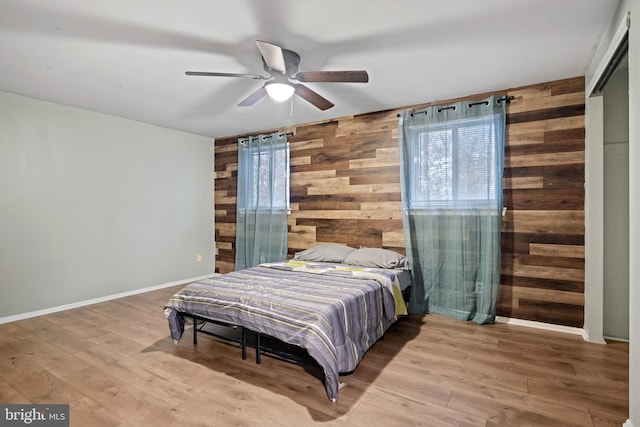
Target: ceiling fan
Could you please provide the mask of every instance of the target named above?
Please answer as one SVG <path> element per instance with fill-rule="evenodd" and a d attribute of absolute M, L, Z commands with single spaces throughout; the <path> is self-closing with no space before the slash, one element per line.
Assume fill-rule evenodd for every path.
<path fill-rule="evenodd" d="M 368 83 L 368 73 L 362 70 L 340 71 L 318 71 L 298 72 L 300 57 L 296 52 L 282 48 L 274 44 L 257 40 L 257 45 L 262 57 L 264 69 L 268 72 L 270 76 L 265 76 L 254 74 L 244 74 L 215 72 L 185 71 L 186 76 L 236 77 L 260 80 L 266 80 L 265 84 L 238 104 L 240 106 L 251 106 L 268 94 L 272 98 L 277 101 L 283 101 L 289 99 L 295 93 L 321 110 L 326 110 L 334 106 L 334 104 L 316 92 L 301 83 L 333 82 Z"/>

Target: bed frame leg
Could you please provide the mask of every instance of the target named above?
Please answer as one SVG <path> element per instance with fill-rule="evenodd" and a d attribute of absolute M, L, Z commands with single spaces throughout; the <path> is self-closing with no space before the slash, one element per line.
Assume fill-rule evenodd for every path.
<path fill-rule="evenodd" d="M 256 335 L 256 364 L 261 364 L 261 350 L 260 339 L 261 335 L 262 334 L 258 333 Z"/>
<path fill-rule="evenodd" d="M 197 345 L 197 328 L 196 317 L 192 318 L 193 322 L 193 344 L 196 345 Z"/>
<path fill-rule="evenodd" d="M 241 327 L 241 335 L 242 333 L 241 339 L 242 359 L 245 360 L 246 360 L 246 329 L 243 327 Z"/>

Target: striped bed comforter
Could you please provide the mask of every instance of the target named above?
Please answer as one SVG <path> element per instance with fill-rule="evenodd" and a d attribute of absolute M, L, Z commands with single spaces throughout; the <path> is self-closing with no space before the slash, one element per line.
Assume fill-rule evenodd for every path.
<path fill-rule="evenodd" d="M 180 313 L 191 314 L 242 326 L 250 330 L 272 336 L 284 342 L 305 348 L 324 370 L 325 388 L 329 399 L 334 400 L 338 397 L 339 374 L 353 371 L 369 348 L 379 339 L 400 314 L 407 314 L 394 271 L 292 260 L 278 263 L 269 263 L 191 283 L 172 296 L 165 308 L 172 337 L 177 344 L 184 331 L 185 319 Z"/>

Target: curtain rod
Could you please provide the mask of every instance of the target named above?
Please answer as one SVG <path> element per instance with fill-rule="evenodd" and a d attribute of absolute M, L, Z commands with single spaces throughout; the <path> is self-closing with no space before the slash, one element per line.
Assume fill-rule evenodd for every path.
<path fill-rule="evenodd" d="M 516 97 L 512 96 L 502 96 L 495 101 L 499 104 L 503 102 L 510 103 Z M 488 105 L 489 101 L 484 100 L 486 101 L 482 101 L 469 103 L 469 108 L 477 105 Z M 439 113 L 444 110 L 448 110 L 452 109 L 455 110 L 456 106 L 445 106 L 437 108 Z M 412 117 L 415 114 L 425 113 L 429 110 L 425 109 L 411 113 Z M 397 114 L 397 118 L 401 116 L 401 114 Z"/>
<path fill-rule="evenodd" d="M 254 136 L 250 136 L 242 138 L 239 139 L 240 142 L 245 142 L 251 139 L 252 138 L 256 138 L 260 135 L 252 135 Z M 295 135 L 294 134 L 293 132 L 283 132 L 282 135 L 291 136 Z M 273 133 L 264 136 L 264 139 L 268 139 L 273 137 Z"/>

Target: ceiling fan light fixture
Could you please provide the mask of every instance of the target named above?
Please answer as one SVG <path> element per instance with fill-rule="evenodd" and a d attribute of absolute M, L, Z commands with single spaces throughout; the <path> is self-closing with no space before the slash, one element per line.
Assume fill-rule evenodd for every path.
<path fill-rule="evenodd" d="M 285 83 L 274 82 L 265 84 L 265 88 L 269 96 L 274 100 L 278 102 L 286 101 L 292 97 L 295 91 L 294 87 Z"/>

